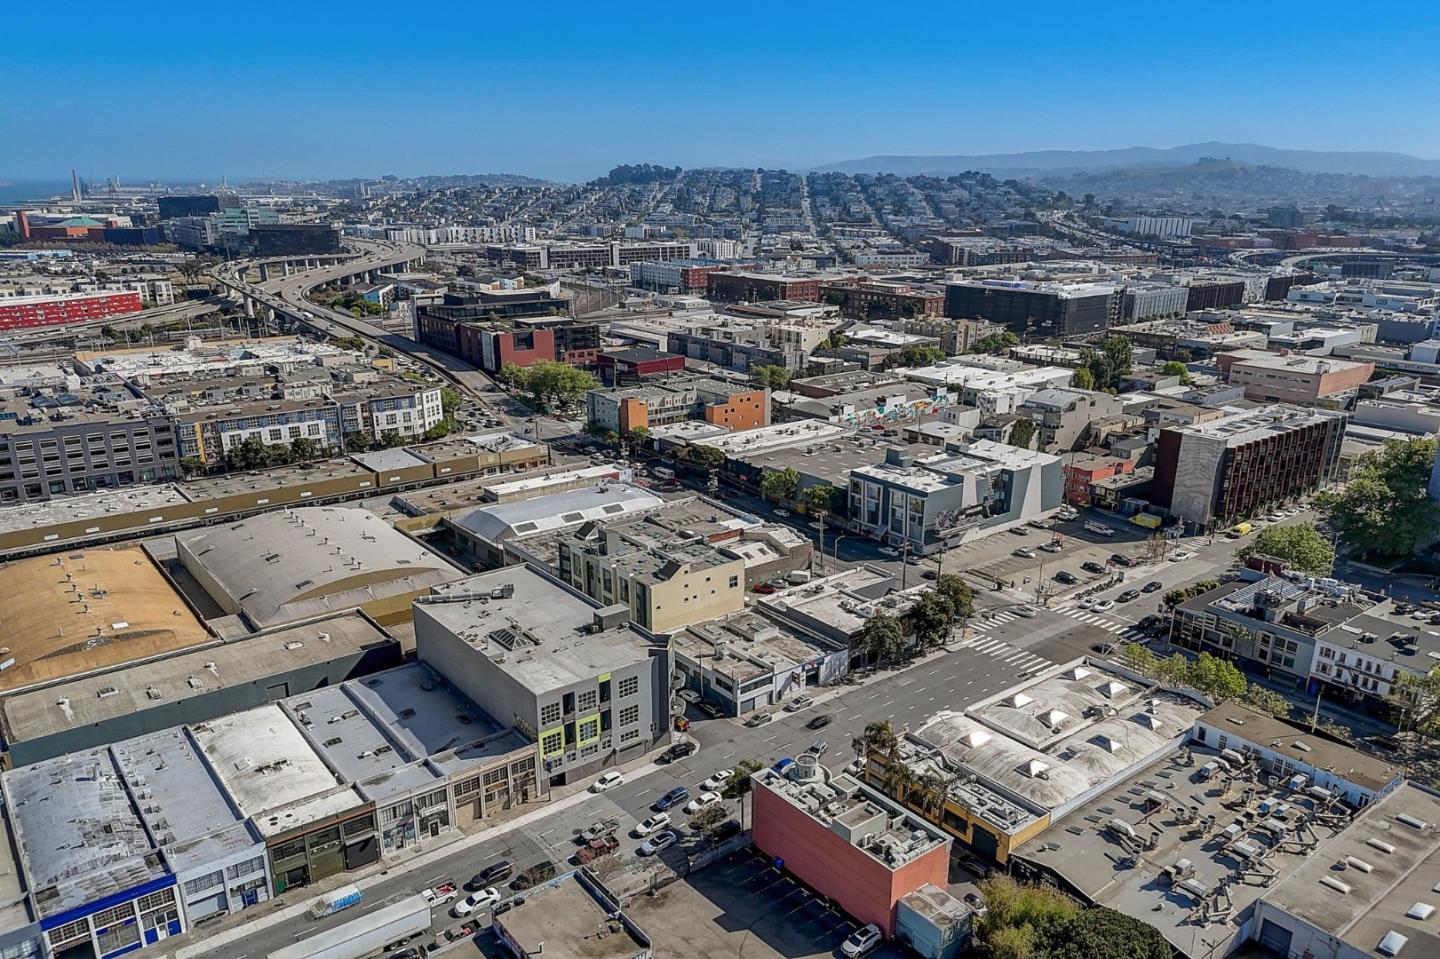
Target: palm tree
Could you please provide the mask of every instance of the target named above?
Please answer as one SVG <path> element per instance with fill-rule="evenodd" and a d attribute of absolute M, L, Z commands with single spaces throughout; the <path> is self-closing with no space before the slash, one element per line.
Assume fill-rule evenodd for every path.
<path fill-rule="evenodd" d="M 903 800 L 916 780 L 914 772 L 906 763 L 896 758 L 891 758 L 886 764 L 883 784 L 887 792 L 898 799 Z"/>
<path fill-rule="evenodd" d="M 947 778 L 936 768 L 928 768 L 918 777 L 916 788 L 920 795 L 920 809 L 927 818 L 936 818 L 943 811 Z"/>

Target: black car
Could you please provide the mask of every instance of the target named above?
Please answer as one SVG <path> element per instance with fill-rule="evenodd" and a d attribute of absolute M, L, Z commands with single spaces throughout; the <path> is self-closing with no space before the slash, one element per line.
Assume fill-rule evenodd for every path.
<path fill-rule="evenodd" d="M 1159 581 L 1150 581 L 1141 586 L 1141 592 L 1148 594 L 1159 590 L 1163 588 L 1163 584 Z"/>
<path fill-rule="evenodd" d="M 1054 579 L 1059 582 L 1065 584 L 1074 584 L 1079 582 L 1079 578 L 1073 573 L 1067 570 L 1061 570 L 1054 575 Z"/>
<path fill-rule="evenodd" d="M 701 712 L 712 718 L 718 718 L 723 714 L 721 709 L 713 703 L 703 702 L 697 705 L 697 709 Z"/>
<path fill-rule="evenodd" d="M 698 749 L 698 745 L 691 741 L 683 741 L 673 745 L 664 751 L 659 758 L 664 762 L 672 762 L 693 755 Z"/>
<path fill-rule="evenodd" d="M 937 579 L 937 574 L 935 570 L 927 569 L 921 573 L 921 577 L 926 580 L 933 580 Z"/>
<path fill-rule="evenodd" d="M 826 712 L 815 716 L 806 724 L 806 728 L 810 730 L 819 730 L 829 725 L 832 720 L 832 716 Z"/>
<path fill-rule="evenodd" d="M 517 891 L 521 891 L 550 880 L 557 874 L 557 868 L 554 862 L 549 860 L 544 860 L 529 868 L 510 883 L 510 889 Z"/>
<path fill-rule="evenodd" d="M 1139 598 L 1141 594 L 1139 590 L 1131 589 L 1118 594 L 1117 601 L 1121 603 L 1127 603 Z"/>
<path fill-rule="evenodd" d="M 472 877 L 466 885 L 467 890 L 475 890 L 485 888 L 508 878 L 514 872 L 514 864 L 507 860 L 501 860 L 486 867 Z"/>
<path fill-rule="evenodd" d="M 719 826 L 714 833 L 714 840 L 718 842 L 733 837 L 742 831 L 742 826 L 736 819 L 730 819 Z"/>
<path fill-rule="evenodd" d="M 1134 560 L 1126 554 L 1120 553 L 1111 554 L 1110 561 L 1123 567 L 1129 567 L 1134 565 Z"/>
<path fill-rule="evenodd" d="M 1087 561 L 1081 564 L 1082 570 L 1092 573 L 1100 574 L 1105 572 L 1105 567 L 1094 561 Z"/>

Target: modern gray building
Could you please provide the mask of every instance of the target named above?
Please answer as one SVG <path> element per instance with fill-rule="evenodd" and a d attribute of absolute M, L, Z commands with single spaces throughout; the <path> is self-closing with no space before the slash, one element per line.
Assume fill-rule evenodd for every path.
<path fill-rule="evenodd" d="M 74 493 L 175 479 L 180 475 L 178 450 L 170 417 L 162 408 L 132 394 L 118 377 L 99 377 L 103 381 L 52 395 L 18 395 L 0 399 L 0 503 L 33 502 Z"/>
<path fill-rule="evenodd" d="M 445 675 L 489 714 L 537 741 L 544 775 L 552 786 L 577 781 L 606 766 L 638 756 L 668 737 L 670 724 L 669 685 L 671 672 L 669 646 L 630 623 L 627 606 L 602 607 L 533 566 L 512 566 L 439 587 L 415 602 L 414 617 L 418 657 Z"/>
<path fill-rule="evenodd" d="M 983 440 L 957 446 L 954 451 L 917 458 L 907 450 L 888 450 L 884 461 L 849 471 L 849 523 L 874 538 L 922 555 L 942 550 L 998 529 L 1040 517 L 1062 505 L 1063 483 L 1060 457 Z"/>

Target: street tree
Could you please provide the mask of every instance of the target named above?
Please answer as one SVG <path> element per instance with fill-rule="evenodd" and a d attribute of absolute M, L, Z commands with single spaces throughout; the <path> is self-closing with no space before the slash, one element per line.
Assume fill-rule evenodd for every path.
<path fill-rule="evenodd" d="M 1344 489 L 1322 493 L 1317 501 L 1346 542 L 1360 553 L 1385 558 L 1410 556 L 1422 544 L 1430 541 L 1440 529 L 1440 506 L 1428 496 L 1428 485 L 1437 454 L 1437 440 L 1433 438 L 1387 441 L 1381 450 L 1363 455 L 1351 471 Z"/>
<path fill-rule="evenodd" d="M 1436 667 L 1423 674 L 1398 670 L 1388 700 L 1401 711 L 1402 728 L 1412 728 L 1427 738 L 1440 738 L 1440 667 Z"/>
<path fill-rule="evenodd" d="M 690 818 L 690 824 L 691 828 L 701 833 L 709 840 L 713 841 L 717 833 L 729 818 L 729 813 L 723 804 L 717 804 L 705 807 Z"/>
<path fill-rule="evenodd" d="M 1264 529 L 1249 543 L 1236 552 L 1242 560 L 1256 555 L 1273 557 L 1284 561 L 1297 570 L 1317 576 L 1329 576 L 1333 568 L 1336 557 L 1333 545 L 1308 522 L 1273 526 Z"/>
<path fill-rule="evenodd" d="M 920 367 L 932 365 L 946 358 L 945 351 L 935 346 L 912 345 L 901 349 L 896 357 L 894 365 L 909 367 Z"/>
<path fill-rule="evenodd" d="M 950 629 L 964 626 L 974 614 L 973 589 L 962 577 L 954 574 L 940 574 L 935 582 L 935 591 L 948 601 L 951 613 Z"/>
<path fill-rule="evenodd" d="M 874 751 L 888 756 L 893 753 L 898 743 L 898 737 L 891 723 L 887 719 L 868 722 L 861 735 L 852 739 L 852 748 L 859 760 Z"/>
<path fill-rule="evenodd" d="M 1045 959 L 1169 959 L 1175 952 L 1157 928 L 1142 920 L 1107 907 L 1099 906 L 1082 910 L 1066 921 L 1048 929 L 1043 936 Z"/>
<path fill-rule="evenodd" d="M 745 797 L 751 793 L 753 787 L 752 776 L 763 769 L 765 765 L 754 759 L 745 759 L 736 763 L 731 776 L 720 789 L 723 799 L 738 800 L 740 810 L 742 827 L 744 825 L 746 804 Z"/>
<path fill-rule="evenodd" d="M 771 470 L 764 473 L 761 477 L 759 484 L 762 495 L 777 502 L 792 502 L 797 494 L 799 479 L 798 471 L 792 467 L 787 467 L 782 470 Z"/>
<path fill-rule="evenodd" d="M 1208 653 L 1201 653 L 1189 666 L 1187 673 L 1187 685 L 1205 694 L 1217 704 L 1242 696 L 1246 691 L 1247 683 L 1242 673 L 1234 664 Z"/>
<path fill-rule="evenodd" d="M 852 640 L 852 649 L 872 657 L 879 662 L 888 662 L 899 656 L 905 646 L 905 634 L 898 619 L 883 613 L 877 613 L 866 620 L 864 625 Z"/>
<path fill-rule="evenodd" d="M 1250 682 L 1240 700 L 1246 705 L 1258 711 L 1283 719 L 1288 718 L 1292 710 L 1292 704 L 1282 695 L 1266 687 Z"/>
<path fill-rule="evenodd" d="M 949 600 L 937 591 L 927 590 L 920 594 L 905 615 L 919 646 L 925 649 L 938 647 L 944 644 L 949 635 L 953 619 L 954 610 Z"/>
<path fill-rule="evenodd" d="M 815 484 L 804 489 L 801 493 L 801 498 L 808 513 L 834 513 L 839 498 L 838 491 L 834 486 L 827 484 Z"/>

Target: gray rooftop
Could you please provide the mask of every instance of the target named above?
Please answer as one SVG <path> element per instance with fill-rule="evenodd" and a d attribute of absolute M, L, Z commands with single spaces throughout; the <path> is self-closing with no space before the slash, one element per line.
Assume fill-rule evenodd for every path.
<path fill-rule="evenodd" d="M 416 600 L 416 616 L 424 615 L 460 638 L 535 693 L 566 687 L 650 658 L 656 646 L 628 623 L 591 633 L 599 606 L 580 594 L 528 566 L 511 566 L 439 587 L 429 596 Z"/>
<path fill-rule="evenodd" d="M 20 854 L 40 916 L 52 916 L 88 902 L 125 891 L 167 874 L 107 750 L 96 749 L 48 760 L 4 773 L 4 791 Z"/>
<path fill-rule="evenodd" d="M 174 484 L 129 487 L 61 497 L 45 501 L 10 505 L 0 509 L 0 533 L 9 533 L 41 527 L 81 522 L 119 513 L 130 513 L 184 504 L 192 501 Z"/>
<path fill-rule="evenodd" d="M 405 536 L 373 513 L 354 507 L 308 507 L 258 515 L 235 522 L 176 536 L 182 562 L 189 570 L 203 569 L 202 582 L 213 581 L 224 595 L 213 597 L 224 607 L 233 603 L 257 626 L 268 626 L 358 606 L 377 599 L 419 591 L 460 576 L 462 572 L 440 556 Z"/>
<path fill-rule="evenodd" d="M 144 795 L 140 813 L 173 870 L 177 872 L 203 865 L 229 853 L 256 845 L 258 841 L 226 796 L 183 727 L 175 727 L 113 745 L 112 754 L 126 781 Z"/>
<path fill-rule="evenodd" d="M 21 742 L 122 717 L 148 709 L 175 705 L 193 697 L 214 694 L 217 690 L 251 683 L 285 670 L 299 669 L 394 641 L 366 618 L 353 611 L 228 642 L 218 641 L 196 651 L 161 659 L 155 659 L 41 689 L 9 696 L 0 702 L 7 741 Z"/>
<path fill-rule="evenodd" d="M 532 499 L 481 507 L 461 518 L 457 525 L 486 541 L 490 542 L 573 526 L 592 520 L 612 519 L 662 505 L 664 500 L 641 488 L 620 483 L 602 483 L 596 487 L 536 497 Z"/>
<path fill-rule="evenodd" d="M 376 451 L 369 451 L 351 454 L 351 458 L 365 467 L 377 473 L 402 470 L 428 465 L 428 461 L 403 448 L 394 448 Z"/>

